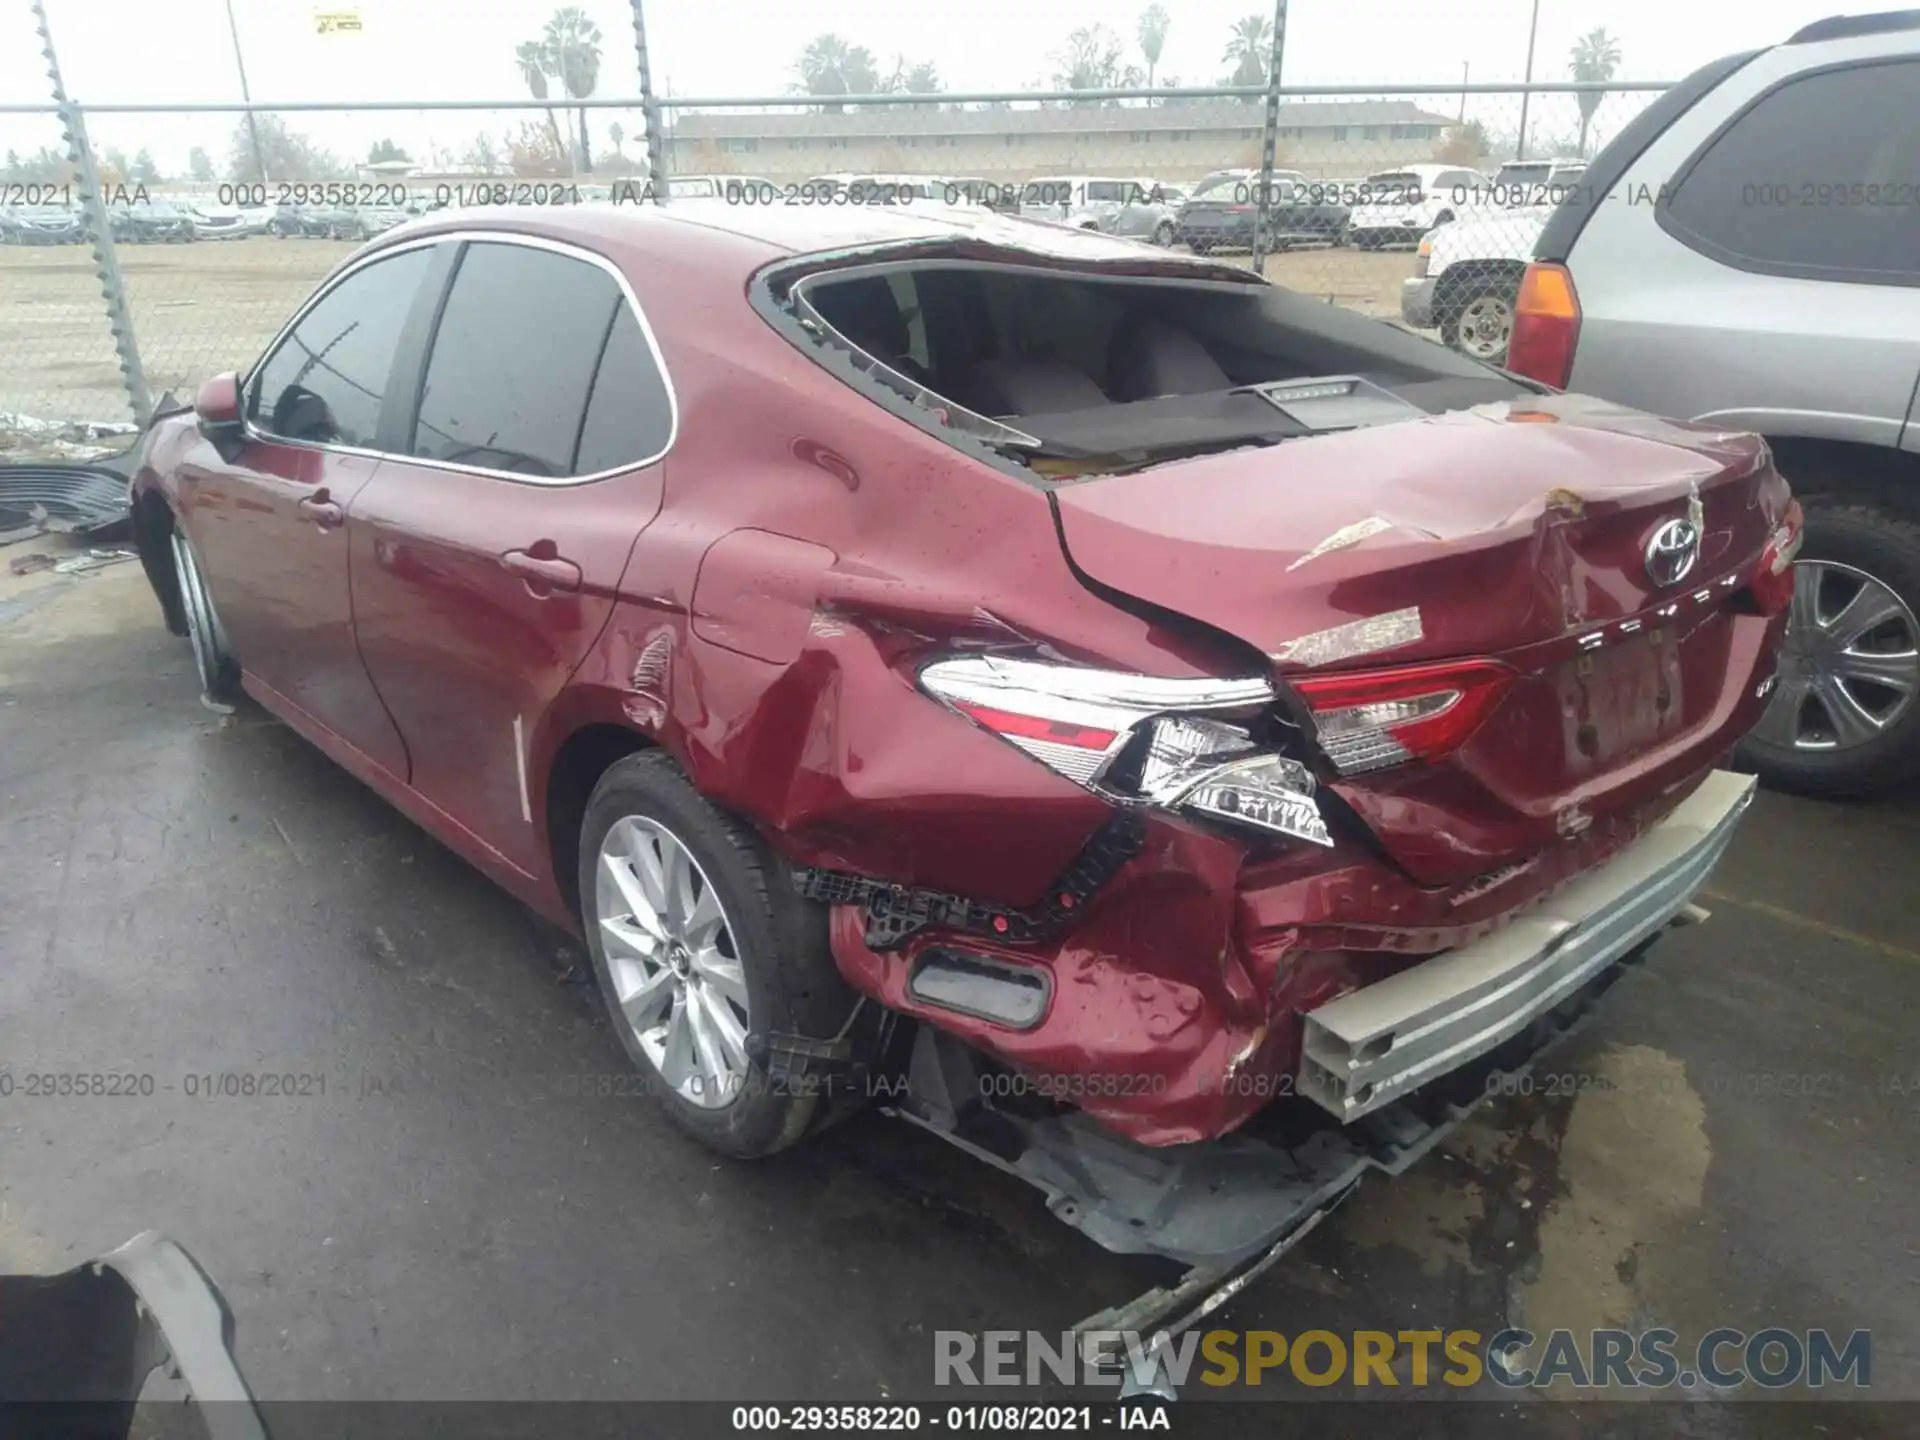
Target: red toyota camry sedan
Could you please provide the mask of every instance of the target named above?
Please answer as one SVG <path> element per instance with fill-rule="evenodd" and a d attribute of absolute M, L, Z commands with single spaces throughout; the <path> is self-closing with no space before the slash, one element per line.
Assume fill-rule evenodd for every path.
<path fill-rule="evenodd" d="M 190 639 L 209 696 L 238 687 L 527 904 L 585 938 L 612 1021 L 633 1063 L 679 1123 L 724 1152 L 757 1156 L 796 1141 L 892 1074 L 906 1079 L 910 1117 L 949 1133 L 1062 1122 L 1136 1153 L 1215 1140 L 1282 1106 L 1341 1132 L 1416 1101 L 1463 1067 L 1535 1042 L 1691 906 L 1751 795 L 1751 780 L 1715 768 L 1765 706 L 1790 593 L 1800 514 L 1762 442 L 1555 392 L 1216 261 L 977 211 L 679 202 L 448 214 L 384 234 L 336 270 L 243 374 L 217 377 L 143 440 L 134 507 L 142 555 L 171 628 Z"/>

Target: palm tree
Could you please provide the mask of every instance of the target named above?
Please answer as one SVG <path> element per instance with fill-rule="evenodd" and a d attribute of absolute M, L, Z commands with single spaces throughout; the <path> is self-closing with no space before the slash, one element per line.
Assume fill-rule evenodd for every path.
<path fill-rule="evenodd" d="M 827 33 L 815 37 L 803 50 L 797 66 L 802 90 L 810 95 L 825 96 L 879 92 L 882 88 L 876 60 L 867 48 L 850 44 L 835 34 Z M 838 113 L 843 107 L 827 103 L 822 110 Z"/>
<path fill-rule="evenodd" d="M 585 99 L 596 89 L 601 56 L 602 32 L 577 5 L 557 9 L 544 28 L 542 40 L 553 72 L 570 98 Z M 577 107 L 579 164 L 582 170 L 591 171 L 590 143 L 585 107 Z"/>
<path fill-rule="evenodd" d="M 515 57 L 521 76 L 535 99 L 543 101 L 549 99 L 549 57 L 545 46 L 540 41 L 528 41 L 517 45 Z M 547 105 L 546 112 L 548 124 L 556 149 L 564 150 L 554 109 Z"/>
<path fill-rule="evenodd" d="M 1222 59 L 1235 65 L 1228 83 L 1235 86 L 1258 86 L 1267 84 L 1267 71 L 1272 41 L 1270 20 L 1265 15 L 1249 15 L 1232 26 L 1232 37 Z"/>
<path fill-rule="evenodd" d="M 1603 26 L 1581 37 L 1571 52 L 1571 71 L 1574 80 L 1582 82 L 1604 82 L 1613 78 L 1621 61 L 1621 54 L 1618 43 Z M 1606 92 L 1598 90 L 1578 92 L 1576 97 L 1581 117 L 1578 147 L 1578 155 L 1586 156 L 1589 124 Z"/>
<path fill-rule="evenodd" d="M 1136 34 L 1142 52 L 1147 62 L 1147 86 L 1152 87 L 1158 62 L 1161 56 L 1170 26 L 1170 16 L 1164 5 L 1155 3 L 1148 6 L 1138 17 Z"/>
<path fill-rule="evenodd" d="M 622 125 L 617 121 L 610 124 L 608 128 L 608 136 L 618 157 L 624 160 L 624 153 L 622 147 L 625 136 Z"/>

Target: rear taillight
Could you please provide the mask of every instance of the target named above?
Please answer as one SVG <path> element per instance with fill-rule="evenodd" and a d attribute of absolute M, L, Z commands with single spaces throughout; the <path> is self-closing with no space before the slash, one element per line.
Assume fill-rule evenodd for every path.
<path fill-rule="evenodd" d="M 1764 548 L 1754 577 L 1748 588 L 1757 609 L 1764 615 L 1776 615 L 1786 610 L 1791 603 L 1794 589 L 1794 564 L 1801 548 L 1803 536 L 1803 511 L 1798 501 L 1792 501 L 1781 524 L 1774 530 Z"/>
<path fill-rule="evenodd" d="M 977 654 L 940 660 L 923 667 L 918 677 L 921 689 L 1063 776 L 1114 802 L 1190 812 L 1325 845 L 1333 843 L 1314 798 L 1314 778 L 1304 764 L 1252 738 L 1275 697 L 1267 680 L 1173 679 Z"/>
<path fill-rule="evenodd" d="M 1516 300 L 1505 368 L 1562 390 L 1569 384 L 1581 319 L 1580 305 L 1570 272 L 1563 265 L 1535 261 L 1527 267 Z"/>
<path fill-rule="evenodd" d="M 1293 687 L 1312 710 L 1322 751 L 1342 774 L 1362 773 L 1410 761 L 1440 759 L 1456 750 L 1488 716 L 1514 678 L 1511 670 L 1497 661 L 1474 660 L 1307 677 L 1292 681 Z"/>

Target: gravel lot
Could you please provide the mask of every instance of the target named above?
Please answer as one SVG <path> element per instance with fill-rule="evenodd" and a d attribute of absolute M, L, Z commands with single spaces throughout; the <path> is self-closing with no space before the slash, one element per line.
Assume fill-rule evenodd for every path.
<path fill-rule="evenodd" d="M 319 281 L 356 247 L 351 243 L 314 239 L 282 240 L 261 236 L 239 241 L 119 246 L 118 257 L 132 303 L 134 328 L 152 392 L 189 391 L 210 374 L 247 366 Z M 89 249 L 82 246 L 0 248 L 0 411 L 57 419 L 123 420 L 128 411 Z M 1398 316 L 1400 283 L 1414 265 L 1411 251 L 1373 252 L 1322 248 L 1270 256 L 1265 273 L 1274 281 L 1375 315 Z"/>
<path fill-rule="evenodd" d="M 933 1389 L 933 1330 L 1058 1329 L 1165 1276 L 1082 1242 L 1021 1186 L 874 1113 L 765 1163 L 723 1163 L 678 1135 L 644 1099 L 597 1097 L 579 1078 L 624 1072 L 622 1054 L 578 972 L 578 951 L 255 707 L 223 720 L 199 706 L 187 644 L 165 634 L 137 565 L 91 576 L 0 577 L 0 857 L 9 903 L 0 935 L 0 1072 L 152 1074 L 151 1096 L 0 1101 L 0 1272 L 56 1271 L 155 1227 L 187 1245 L 223 1287 L 238 1319 L 237 1354 L 257 1390 L 271 1398 L 1009 1399 Z M 1841 807 L 1763 794 L 1704 898 L 1711 921 L 1673 933 L 1549 1064 L 1537 1093 L 1500 1101 L 1398 1181 L 1375 1180 L 1211 1324 L 1268 1329 L 1670 1325 L 1689 1343 L 1713 1326 L 1872 1329 L 1875 1397 L 1920 1400 L 1914 1197 L 1920 1193 L 1920 967 L 1910 903 L 1920 844 L 1912 795 Z M 1253 1434 L 1485 1435 L 1517 1413 L 1531 1435 L 1911 1436 L 1913 1409 L 1844 1404 L 1635 1405 L 1604 1426 L 1598 1405 L 1516 1404 L 1504 1391 L 1477 1405 L 1265 1410 Z M 290 1098 L 191 1098 L 186 1076 L 267 1072 L 326 1076 L 325 1092 Z M 1242 1398 L 1310 1399 L 1296 1386 Z"/>

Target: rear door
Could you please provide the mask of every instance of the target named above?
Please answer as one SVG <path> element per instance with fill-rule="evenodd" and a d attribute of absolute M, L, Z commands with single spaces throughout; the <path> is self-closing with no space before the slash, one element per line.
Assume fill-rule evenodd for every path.
<path fill-rule="evenodd" d="M 388 435 L 395 453 L 352 504 L 354 614 L 362 655 L 413 756 L 412 786 L 524 874 L 543 873 L 546 850 L 534 817 L 526 757 L 538 722 L 609 619 L 632 543 L 661 506 L 661 466 L 676 423 L 671 392 L 650 331 L 618 269 L 597 255 L 551 242 L 491 234 L 464 242 L 407 405 Z"/>
<path fill-rule="evenodd" d="M 1863 53 L 1913 38 L 1881 35 L 1824 45 L 1834 61 L 1808 71 L 1805 47 L 1783 46 L 1755 58 L 1661 134 L 1589 217 L 1568 261 L 1583 310 L 1570 387 L 1666 413 L 1767 433 L 1920 448 L 1907 424 L 1920 366 L 1920 56 Z"/>

